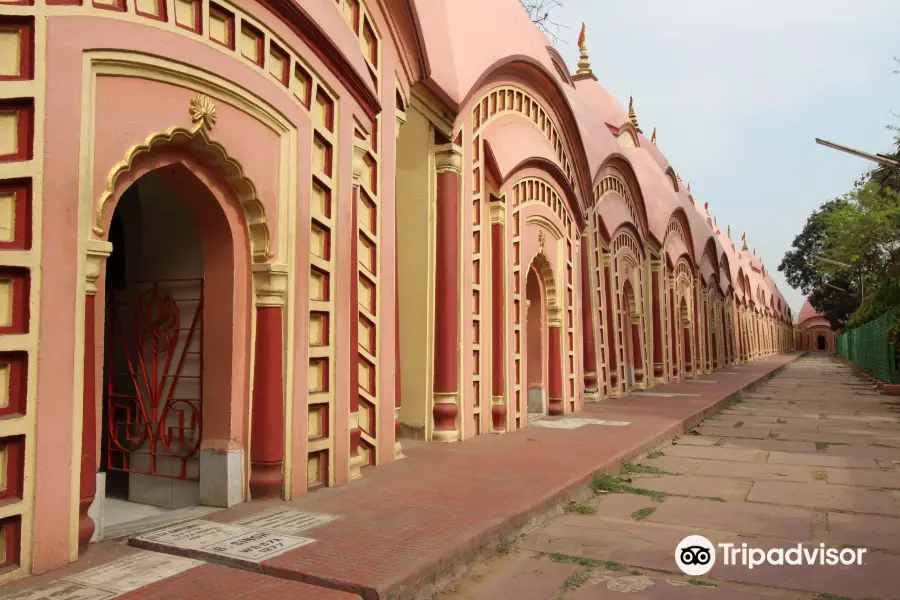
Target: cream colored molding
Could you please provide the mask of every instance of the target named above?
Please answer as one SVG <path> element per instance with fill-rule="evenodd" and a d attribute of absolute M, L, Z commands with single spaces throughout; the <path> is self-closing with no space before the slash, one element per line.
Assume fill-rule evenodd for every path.
<path fill-rule="evenodd" d="M 505 224 L 506 214 L 506 206 L 504 202 L 495 201 L 488 203 L 490 224 Z"/>
<path fill-rule="evenodd" d="M 88 239 L 86 243 L 86 252 L 85 275 L 86 286 L 85 290 L 87 295 L 95 295 L 98 290 L 96 286 L 96 282 L 100 275 L 103 266 L 106 260 L 111 253 L 113 248 L 110 242 L 94 239 Z"/>
<path fill-rule="evenodd" d="M 422 84 L 415 84 L 411 90 L 411 97 L 410 106 L 421 112 L 430 123 L 443 135 L 448 138 L 453 139 L 453 134 L 454 120 L 453 116 L 445 104 L 441 101 L 429 90 Z"/>
<path fill-rule="evenodd" d="M 396 126 L 395 127 L 395 142 L 399 137 L 402 126 L 406 123 L 407 119 L 406 113 L 398 109 L 395 113 Z"/>
<path fill-rule="evenodd" d="M 435 147 L 435 165 L 437 174 L 450 172 L 460 174 L 462 166 L 462 151 L 461 147 L 454 144 L 443 144 Z"/>
<path fill-rule="evenodd" d="M 263 263 L 253 265 L 253 275 L 257 307 L 280 307 L 284 305 L 287 288 L 288 269 L 287 265 L 275 263 Z"/>
<path fill-rule="evenodd" d="M 364 168 L 364 158 L 370 150 L 370 145 L 365 141 L 354 137 L 352 164 L 352 170 L 353 186 L 358 188 L 361 184 L 362 175 Z"/>

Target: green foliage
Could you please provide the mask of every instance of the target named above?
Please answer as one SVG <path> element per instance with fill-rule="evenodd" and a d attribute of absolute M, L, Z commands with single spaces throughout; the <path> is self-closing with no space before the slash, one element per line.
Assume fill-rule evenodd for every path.
<path fill-rule="evenodd" d="M 639 521 L 643 520 L 650 516 L 656 511 L 656 507 L 646 507 L 634 511 L 631 515 L 634 520 Z"/>
<path fill-rule="evenodd" d="M 585 504 L 577 503 L 573 501 L 567 504 L 564 508 L 564 513 L 574 513 L 582 515 L 592 515 L 595 511 L 594 507 Z"/>
<path fill-rule="evenodd" d="M 876 318 L 889 311 L 900 308 L 900 278 L 894 278 L 886 281 L 879 286 L 872 295 L 868 296 L 859 308 L 846 323 L 846 328 L 851 329 L 860 326 Z"/>

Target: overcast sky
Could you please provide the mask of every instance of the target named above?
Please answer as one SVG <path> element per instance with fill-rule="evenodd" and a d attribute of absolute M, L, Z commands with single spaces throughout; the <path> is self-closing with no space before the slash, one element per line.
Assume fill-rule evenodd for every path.
<path fill-rule="evenodd" d="M 804 299 L 800 291 L 789 288 L 776 267 L 811 212 L 823 202 L 845 192 L 872 163 L 814 144 L 815 136 L 871 152 L 890 151 L 893 134 L 884 127 L 894 121 L 890 110 L 900 113 L 900 78 L 893 57 L 900 57 L 900 0 L 561 0 L 563 6 L 554 10 L 553 18 L 565 26 L 557 46 L 574 73 L 578 56 L 576 41 L 582 21 L 586 23 L 588 47 L 593 73 L 624 107 L 632 94 L 640 126 L 647 136 L 657 126 L 658 145 L 701 203 L 707 202 L 721 229 L 731 223 L 733 240 L 746 230 L 749 248 L 755 248 L 796 315 Z"/>

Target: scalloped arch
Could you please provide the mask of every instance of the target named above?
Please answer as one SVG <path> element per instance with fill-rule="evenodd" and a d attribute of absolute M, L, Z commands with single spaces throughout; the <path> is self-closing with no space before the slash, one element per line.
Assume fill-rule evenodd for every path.
<path fill-rule="evenodd" d="M 239 162 L 230 156 L 222 145 L 210 139 L 205 130 L 198 125 L 190 129 L 180 126 L 174 126 L 163 132 L 154 133 L 147 137 L 143 143 L 133 146 L 126 154 L 125 158 L 111 169 L 106 181 L 105 190 L 97 205 L 92 232 L 98 236 L 103 236 L 105 232 L 106 209 L 115 195 L 119 179 L 127 173 L 131 171 L 136 160 L 156 149 L 167 147 L 186 148 L 217 167 L 237 196 L 243 209 L 249 232 L 252 260 L 256 263 L 262 263 L 274 257 L 270 247 L 270 234 L 264 207 L 258 196 L 255 186 L 244 174 L 243 169 Z"/>
<path fill-rule="evenodd" d="M 551 264 L 547 258 L 542 252 L 538 252 L 532 259 L 529 265 L 529 269 L 533 267 L 539 273 L 543 280 L 547 301 L 548 309 L 554 309 L 558 308 L 556 285 L 555 279 Z"/>

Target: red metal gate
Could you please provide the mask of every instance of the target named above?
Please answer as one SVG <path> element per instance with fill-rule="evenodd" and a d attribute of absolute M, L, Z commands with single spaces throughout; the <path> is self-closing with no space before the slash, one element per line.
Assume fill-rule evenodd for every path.
<path fill-rule="evenodd" d="M 107 298 L 106 343 L 106 405 L 105 441 L 107 469 L 187 480 L 199 480 L 198 452 L 202 434 L 202 346 L 203 279 L 176 279 L 174 280 L 129 282 L 125 289 L 111 292 Z"/>

